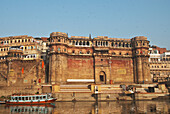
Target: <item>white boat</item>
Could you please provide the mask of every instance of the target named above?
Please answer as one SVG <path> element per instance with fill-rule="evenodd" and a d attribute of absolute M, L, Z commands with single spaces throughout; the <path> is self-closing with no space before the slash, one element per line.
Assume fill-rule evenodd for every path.
<path fill-rule="evenodd" d="M 49 94 L 39 94 L 35 95 L 12 95 L 10 99 L 11 100 L 6 100 L 6 104 L 45 104 L 54 102 L 56 99 L 51 97 L 51 95 Z"/>

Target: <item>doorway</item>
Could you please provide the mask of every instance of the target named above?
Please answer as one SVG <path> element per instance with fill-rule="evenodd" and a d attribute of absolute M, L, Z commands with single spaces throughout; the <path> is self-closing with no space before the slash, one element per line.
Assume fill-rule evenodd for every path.
<path fill-rule="evenodd" d="M 101 71 L 99 77 L 100 83 L 102 84 L 106 84 L 106 75 L 104 71 Z"/>

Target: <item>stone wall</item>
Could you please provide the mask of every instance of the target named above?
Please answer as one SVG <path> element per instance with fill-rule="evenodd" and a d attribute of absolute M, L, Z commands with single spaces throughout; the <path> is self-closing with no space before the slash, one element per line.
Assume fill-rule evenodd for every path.
<path fill-rule="evenodd" d="M 41 60 L 8 60 L 5 62 L 1 62 L 0 65 L 0 71 L 2 76 L 7 78 L 7 84 L 8 86 L 13 85 L 31 84 L 37 84 L 38 82 L 45 83 L 45 66 L 42 68 Z"/>
<path fill-rule="evenodd" d="M 68 67 L 67 65 L 68 76 L 67 74 L 66 79 L 94 79 L 94 74 L 93 76 L 94 71 L 93 64 L 93 59 L 92 57 L 88 57 L 74 56 L 69 56 L 67 62 Z"/>

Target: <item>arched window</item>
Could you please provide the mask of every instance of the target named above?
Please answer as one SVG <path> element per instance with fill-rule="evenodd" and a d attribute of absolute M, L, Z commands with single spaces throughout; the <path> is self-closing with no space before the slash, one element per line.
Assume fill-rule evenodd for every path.
<path fill-rule="evenodd" d="M 121 52 L 118 54 L 121 55 Z"/>
<path fill-rule="evenodd" d="M 136 46 L 138 46 L 138 43 L 136 43 Z"/>
<path fill-rule="evenodd" d="M 121 43 L 119 43 L 119 47 L 121 47 Z"/>
<path fill-rule="evenodd" d="M 103 42 L 103 46 L 105 46 L 105 42 Z"/>
<path fill-rule="evenodd" d="M 97 45 L 97 40 L 96 42 L 96 47 Z"/>
<path fill-rule="evenodd" d="M 114 46 L 114 42 L 113 43 L 112 41 L 111 46 Z"/>
<path fill-rule="evenodd" d="M 75 41 L 73 41 L 73 45 L 75 45 Z"/>
<path fill-rule="evenodd" d="M 106 41 L 106 46 L 108 46 L 108 41 Z"/>
<path fill-rule="evenodd" d="M 85 45 L 85 41 L 83 41 L 83 45 Z"/>
<path fill-rule="evenodd" d="M 127 47 L 130 45 L 127 43 L 126 46 Z"/>
<path fill-rule="evenodd" d="M 100 43 L 98 40 L 98 45 L 99 47 Z"/>
<path fill-rule="evenodd" d="M 117 42 L 115 44 L 116 47 L 118 47 Z"/>
<path fill-rule="evenodd" d="M 78 41 L 76 41 L 76 45 L 78 45 Z"/>
<path fill-rule="evenodd" d="M 125 47 L 125 43 L 123 43 L 123 47 Z"/>
<path fill-rule="evenodd" d="M 88 47 L 90 45 L 88 40 L 87 43 Z"/>
<path fill-rule="evenodd" d="M 58 48 L 58 51 L 60 51 L 60 48 Z"/>
<path fill-rule="evenodd" d="M 80 40 L 79 45 L 82 45 L 82 41 L 81 42 Z"/>

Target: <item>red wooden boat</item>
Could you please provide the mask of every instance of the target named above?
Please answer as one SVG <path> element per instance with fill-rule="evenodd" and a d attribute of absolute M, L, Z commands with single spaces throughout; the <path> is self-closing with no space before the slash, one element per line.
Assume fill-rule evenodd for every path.
<path fill-rule="evenodd" d="M 54 102 L 56 99 L 51 97 L 51 95 L 49 94 L 39 94 L 37 95 L 12 95 L 10 100 L 6 100 L 6 104 L 45 104 Z"/>

